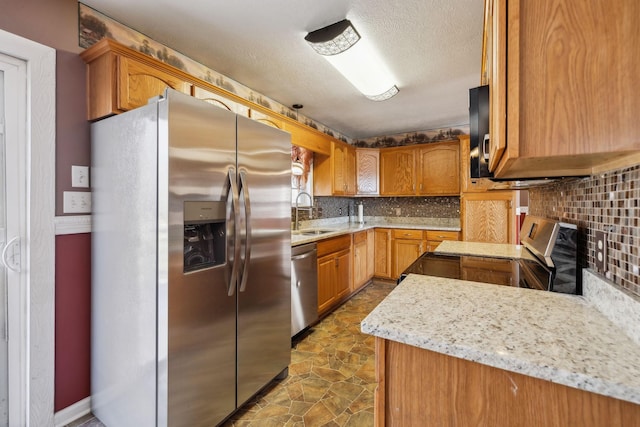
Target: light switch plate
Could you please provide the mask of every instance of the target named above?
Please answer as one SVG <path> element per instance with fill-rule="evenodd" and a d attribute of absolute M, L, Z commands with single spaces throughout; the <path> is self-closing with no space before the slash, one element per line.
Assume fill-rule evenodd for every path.
<path fill-rule="evenodd" d="M 80 166 L 72 165 L 72 187 L 77 188 L 89 188 L 89 166 Z"/>
<path fill-rule="evenodd" d="M 91 213 L 91 192 L 82 192 L 65 191 L 63 194 L 63 213 Z"/>
<path fill-rule="evenodd" d="M 595 256 L 594 262 L 597 269 L 601 272 L 605 272 L 607 264 L 607 233 L 604 231 L 595 231 Z"/>

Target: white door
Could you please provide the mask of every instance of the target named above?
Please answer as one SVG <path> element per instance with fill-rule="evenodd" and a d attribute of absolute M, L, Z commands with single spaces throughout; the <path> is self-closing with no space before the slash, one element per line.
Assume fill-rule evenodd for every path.
<path fill-rule="evenodd" d="M 7 330 L 8 326 L 7 317 L 8 313 L 7 302 L 7 279 L 6 270 L 4 266 L 0 272 L 0 375 L 0 426 L 8 426 L 8 335 Z M 0 70 L 0 248 L 4 248 L 6 244 L 6 220 L 5 209 L 6 205 L 5 192 L 5 188 L 6 178 L 5 173 L 4 132 L 4 71 Z"/>
<path fill-rule="evenodd" d="M 55 112 L 56 98 L 55 61 L 56 53 L 54 49 L 10 33 L 0 30 L 0 71 L 2 75 L 1 118 L 3 131 L 0 137 L 2 157 L 0 164 L 0 211 L 4 221 L 0 228 L 4 228 L 3 243 L 0 247 L 0 273 L 6 304 L 1 304 L 0 317 L 2 324 L 0 340 L 6 342 L 0 350 L 0 388 L 7 390 L 8 395 L 0 424 L 19 427 L 48 427 L 54 425 L 54 348 L 55 206 Z"/>
<path fill-rule="evenodd" d="M 26 233 L 25 195 L 27 182 L 26 171 L 26 149 L 23 144 L 19 144 L 19 135 L 27 124 L 21 122 L 24 118 L 24 108 L 26 104 L 26 63 L 21 60 L 0 54 L 0 427 L 21 425 L 24 421 L 25 381 L 20 373 L 25 371 L 24 345 L 26 341 L 25 314 L 21 294 L 26 284 L 25 276 L 21 273 L 22 247 Z"/>

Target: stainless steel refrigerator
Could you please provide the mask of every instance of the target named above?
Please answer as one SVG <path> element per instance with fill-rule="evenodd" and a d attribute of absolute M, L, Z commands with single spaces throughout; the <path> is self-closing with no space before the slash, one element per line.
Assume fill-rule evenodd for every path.
<path fill-rule="evenodd" d="M 286 375 L 290 357 L 290 134 L 169 89 L 165 96 L 137 109 L 92 124 L 92 397 L 92 411 L 108 426 L 216 426 L 274 378 Z"/>

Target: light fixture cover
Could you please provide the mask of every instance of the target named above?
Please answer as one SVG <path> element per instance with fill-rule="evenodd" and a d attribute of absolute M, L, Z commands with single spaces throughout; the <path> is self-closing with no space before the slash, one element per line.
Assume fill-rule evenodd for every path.
<path fill-rule="evenodd" d="M 360 40 L 360 36 L 352 25 L 350 21 L 346 19 L 323 28 L 308 33 L 305 39 L 319 54 L 326 56 L 335 55 L 344 52 Z"/>
<path fill-rule="evenodd" d="M 392 97 L 400 91 L 389 71 L 373 47 L 366 39 L 362 39 L 349 20 L 344 20 L 312 32 L 306 36 L 305 40 L 333 66 L 355 87 L 368 98 L 375 101 L 382 101 Z"/>

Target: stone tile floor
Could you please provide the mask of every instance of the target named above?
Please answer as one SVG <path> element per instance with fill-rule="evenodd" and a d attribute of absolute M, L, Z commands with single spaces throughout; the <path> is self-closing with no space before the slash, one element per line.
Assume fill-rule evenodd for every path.
<path fill-rule="evenodd" d="M 303 337 L 295 341 L 292 347 L 292 358 L 287 378 L 279 382 L 274 382 L 256 396 L 221 426 L 225 427 L 372 427 L 374 422 L 375 359 L 373 337 L 360 333 L 360 321 L 394 288 L 392 283 L 375 281 L 308 331 Z M 95 417 L 88 415 L 66 427 L 104 427 Z"/>
<path fill-rule="evenodd" d="M 223 427 L 260 427 L 281 426 L 304 427 L 326 426 L 373 427 L 375 378 L 374 337 L 360 333 L 360 321 L 394 288 L 390 283 L 374 282 L 320 322 L 292 348 L 292 356 L 288 378 L 259 394 L 226 422 Z"/>

